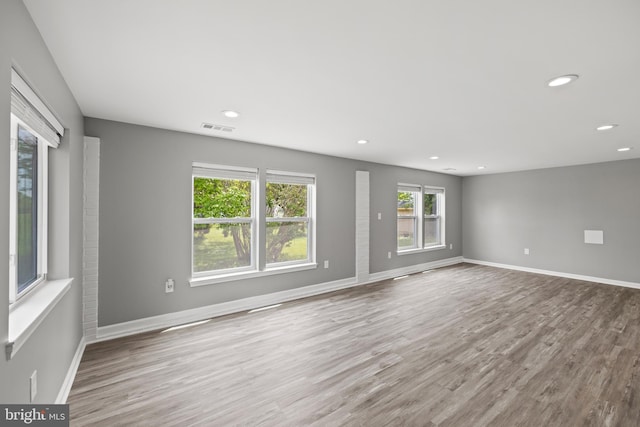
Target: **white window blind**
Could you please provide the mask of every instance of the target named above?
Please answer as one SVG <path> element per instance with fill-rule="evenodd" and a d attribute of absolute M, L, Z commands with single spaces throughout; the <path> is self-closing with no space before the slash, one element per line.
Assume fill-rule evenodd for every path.
<path fill-rule="evenodd" d="M 297 174 L 289 172 L 285 172 L 270 170 L 268 170 L 266 174 L 267 183 L 268 182 L 274 183 L 289 184 L 312 185 L 315 184 L 315 177 L 311 175 Z"/>
<path fill-rule="evenodd" d="M 406 184 L 400 184 L 402 183 L 398 184 L 398 192 L 420 192 L 422 191 L 422 187 L 418 185 Z"/>
<path fill-rule="evenodd" d="M 223 179 L 244 180 L 256 180 L 257 169 L 226 166 L 212 165 L 194 162 L 192 166 L 193 176 Z"/>
<path fill-rule="evenodd" d="M 54 148 L 57 148 L 64 134 L 64 128 L 42 101 L 16 71 L 12 69 L 11 80 L 11 112 L 30 127 L 43 138 L 47 141 L 48 145 Z"/>
<path fill-rule="evenodd" d="M 442 194 L 444 193 L 444 189 L 438 188 L 425 187 L 424 193 L 427 194 Z"/>

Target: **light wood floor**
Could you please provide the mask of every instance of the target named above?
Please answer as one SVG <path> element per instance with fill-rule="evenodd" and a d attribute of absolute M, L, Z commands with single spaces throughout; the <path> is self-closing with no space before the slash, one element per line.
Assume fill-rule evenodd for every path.
<path fill-rule="evenodd" d="M 288 303 L 274 310 L 216 318 L 204 325 L 166 333 L 150 333 L 87 346 L 69 398 L 72 426 L 236 426 L 343 426 L 640 426 L 640 290 L 636 290 L 527 273 L 463 264 L 399 280 L 383 282 Z"/>

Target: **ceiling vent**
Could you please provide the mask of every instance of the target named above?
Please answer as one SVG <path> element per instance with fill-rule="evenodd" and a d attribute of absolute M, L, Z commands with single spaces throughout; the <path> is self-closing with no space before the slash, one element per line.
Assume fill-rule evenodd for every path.
<path fill-rule="evenodd" d="M 227 132 L 233 132 L 235 128 L 228 126 L 221 125 L 208 123 L 202 123 L 201 127 L 208 130 L 218 131 Z"/>

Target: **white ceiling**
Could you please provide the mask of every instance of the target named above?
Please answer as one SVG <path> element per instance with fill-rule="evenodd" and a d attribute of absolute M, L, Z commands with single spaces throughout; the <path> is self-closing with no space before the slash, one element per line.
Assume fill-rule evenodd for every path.
<path fill-rule="evenodd" d="M 24 0 L 30 12 L 85 116 L 215 136 L 434 171 L 455 167 L 454 175 L 469 175 L 599 162 L 640 157 L 640 2 L 636 0 L 481 0 L 385 0 L 242 0 Z M 581 78 L 566 87 L 548 88 L 545 83 L 554 76 L 576 73 Z M 234 133 L 207 131 L 200 127 L 203 122 L 233 126 Z M 620 124 L 609 132 L 596 132 L 596 126 L 609 123 Z M 242 113 L 236 120 L 224 117 L 220 111 L 230 109 Z M 624 154 L 616 150 L 624 145 L 636 148 Z M 371 141 L 366 145 L 355 144 L 358 138 Z"/>

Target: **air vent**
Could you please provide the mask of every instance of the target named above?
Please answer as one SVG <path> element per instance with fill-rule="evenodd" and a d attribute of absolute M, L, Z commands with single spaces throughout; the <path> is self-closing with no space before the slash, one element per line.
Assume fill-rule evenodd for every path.
<path fill-rule="evenodd" d="M 228 126 L 221 125 L 208 123 L 202 123 L 201 127 L 208 130 L 218 131 L 227 132 L 233 132 L 235 128 Z"/>

